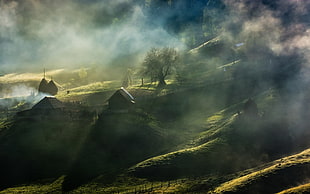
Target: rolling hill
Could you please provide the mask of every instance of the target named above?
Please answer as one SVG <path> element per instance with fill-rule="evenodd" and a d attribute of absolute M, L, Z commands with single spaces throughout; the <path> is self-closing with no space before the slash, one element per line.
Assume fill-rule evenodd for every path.
<path fill-rule="evenodd" d="M 27 173 L 23 171 L 28 164 L 15 173 L 16 177 L 10 172 L 11 178 L 4 176 L 11 185 L 22 184 L 26 180 L 32 182 L 29 186 L 14 187 L 2 191 L 2 193 L 18 192 L 34 193 L 61 192 L 65 188 L 70 193 L 120 192 L 128 193 L 137 191 L 141 192 L 194 193 L 248 193 L 255 190 L 265 193 L 282 192 L 290 192 L 291 187 L 300 186 L 295 189 L 306 189 L 308 177 L 309 163 L 309 149 L 287 157 L 283 156 L 306 149 L 309 144 L 305 143 L 308 137 L 306 132 L 301 127 L 299 133 L 292 134 L 291 129 L 286 127 L 288 122 L 292 121 L 293 117 L 289 119 L 286 115 L 277 114 L 284 108 L 281 102 L 283 97 L 276 89 L 270 89 L 259 93 L 253 98 L 257 104 L 260 114 L 254 117 L 245 115 L 243 111 L 246 98 L 236 103 L 232 102 L 229 106 L 222 105 L 204 112 L 209 105 L 205 104 L 202 109 L 195 109 L 192 113 L 192 101 L 189 94 L 186 99 L 190 99 L 182 109 L 174 109 L 185 102 L 175 97 L 183 96 L 184 90 L 157 96 L 152 95 L 141 101 L 140 108 L 145 108 L 129 114 L 112 114 L 103 112 L 96 121 L 82 124 L 70 124 L 32 123 L 28 121 L 18 122 L 8 126 L 2 133 L 1 141 L 3 146 L 2 154 L 9 150 L 16 149 L 16 142 L 25 142 L 19 148 L 20 160 L 26 157 L 43 157 L 34 163 L 46 173 L 32 178 L 20 179 L 16 181 L 19 173 L 32 174 L 34 169 L 27 169 Z M 180 112 L 167 120 L 159 115 L 172 109 Z M 52 159 L 58 162 L 51 165 L 44 166 L 44 153 L 49 155 L 48 160 Z M 188 90 L 206 95 L 205 91 L 211 91 L 212 87 L 207 85 L 206 89 Z M 80 142 L 72 141 L 77 137 L 83 137 Z M 21 131 L 21 126 L 28 126 L 28 130 Z M 45 143 L 36 140 L 49 138 Z M 69 165 L 62 165 L 60 161 L 67 161 Z M 69 161 L 70 155 L 74 155 L 74 161 Z M 62 132 L 55 133 L 62 125 Z M 159 106 L 165 103 L 170 106 Z M 221 92 L 218 87 L 214 91 Z M 72 144 L 65 143 L 68 139 Z M 58 155 L 63 158 L 59 161 Z M 132 87 L 138 92 L 138 88 Z M 61 177 L 62 173 L 67 176 Z M 10 167 L 5 170 L 9 172 Z"/>
<path fill-rule="evenodd" d="M 69 57 L 68 65 L 82 57 L 86 59 L 99 55 L 98 64 L 86 63 L 80 61 L 70 69 L 51 70 L 47 72 L 60 88 L 56 98 L 65 103 L 67 110 L 63 107 L 57 110 L 31 111 L 24 117 L 18 112 L 30 108 L 44 96 L 35 95 L 42 73 L 13 73 L 0 75 L 0 180 L 0 193 L 282 193 L 309 193 L 310 135 L 310 95 L 308 91 L 310 82 L 306 74 L 309 70 L 308 39 L 307 7 L 300 1 L 239 1 L 234 3 L 219 0 L 183 1 L 163 0 L 119 1 L 103 4 L 99 1 L 92 1 L 91 6 L 83 6 L 89 0 L 80 0 L 82 6 L 72 7 L 70 3 L 65 7 L 74 19 L 86 16 L 85 23 L 73 22 L 73 36 L 69 32 L 65 41 L 80 43 L 66 47 L 74 57 L 74 46 L 83 48 L 83 54 L 75 58 L 60 51 L 60 59 Z M 164 87 L 155 87 L 158 76 L 158 66 L 165 66 L 170 60 L 154 60 L 148 77 L 141 76 L 142 56 L 152 46 L 171 46 L 169 41 L 176 41 L 180 48 L 176 48 L 178 62 L 162 71 L 171 72 Z M 107 100 L 123 85 L 130 85 L 127 89 L 135 98 L 134 108 L 123 111 L 113 111 Z M 127 13 L 121 17 L 114 15 L 111 6 Z M 110 9 L 111 17 L 106 24 L 102 19 Z M 89 40 L 89 47 L 83 47 L 81 36 Z M 169 59 L 165 52 L 154 58 Z M 105 38 L 109 39 L 107 46 L 100 41 Z M 6 8 L 13 8 L 22 3 L 12 4 Z M 49 5 L 49 1 L 42 1 L 42 6 Z M 67 64 L 55 64 L 55 68 L 61 66 Z M 87 28 L 95 28 L 88 33 Z M 91 8 L 83 11 L 82 7 Z M 132 19 L 127 24 L 127 17 Z M 141 64 L 133 64 L 140 60 Z M 50 43 L 43 38 L 43 42 Z"/>

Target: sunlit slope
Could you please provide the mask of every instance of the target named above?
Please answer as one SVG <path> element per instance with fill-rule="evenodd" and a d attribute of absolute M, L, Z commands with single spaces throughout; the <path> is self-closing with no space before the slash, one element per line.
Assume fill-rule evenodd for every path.
<path fill-rule="evenodd" d="M 116 178 L 113 183 L 106 183 L 106 178 L 103 174 L 97 178 L 99 170 L 94 164 L 104 168 L 108 164 L 117 169 L 123 169 L 121 173 L 133 163 L 143 160 L 144 156 L 148 157 L 160 151 L 159 147 L 163 146 L 162 138 L 151 134 L 159 129 L 155 120 L 146 119 L 146 125 L 142 127 L 144 133 L 138 133 L 139 129 L 135 129 L 136 121 L 141 121 L 142 117 L 132 116 L 124 118 L 111 115 L 104 115 L 95 130 L 94 139 L 90 139 L 92 143 L 80 157 L 90 161 L 90 154 L 98 157 L 86 167 L 86 173 L 95 170 L 94 176 L 87 177 L 84 183 L 69 193 L 133 193 L 137 192 L 164 193 L 204 193 L 208 192 L 221 193 L 247 193 L 262 189 L 262 193 L 269 193 L 279 192 L 304 183 L 309 173 L 310 150 L 306 150 L 298 154 L 283 158 L 284 155 L 289 155 L 292 151 L 290 142 L 287 138 L 288 131 L 279 124 L 283 121 L 277 118 L 282 116 L 271 112 L 278 107 L 279 96 L 275 90 L 268 90 L 252 98 L 258 103 L 259 115 L 253 118 L 244 116 L 243 107 L 247 99 L 242 100 L 237 103 L 206 117 L 201 117 L 204 129 L 191 137 L 188 143 L 180 145 L 175 151 L 149 158 L 135 165 L 128 170 L 130 175 L 135 175 L 136 179 L 126 175 L 122 178 Z M 11 188 L 3 191 L 2 193 L 46 193 L 50 190 L 56 193 L 61 191 L 63 177 L 55 182 Z M 120 153 L 121 160 L 116 160 L 112 157 L 111 162 L 104 162 L 101 156 L 102 152 L 95 153 L 104 143 L 109 141 L 114 142 L 110 147 L 115 151 L 109 153 Z M 139 150 L 141 144 L 146 149 L 148 144 L 152 150 L 142 157 L 137 157 L 141 154 Z M 132 150 L 127 142 L 135 142 Z M 263 111 L 270 112 L 267 117 L 263 115 Z M 126 165 L 116 164 L 124 161 Z M 117 127 L 121 122 L 125 126 Z M 129 127 L 132 132 L 128 135 Z M 126 135 L 119 130 L 126 131 Z M 273 158 L 282 158 L 278 161 Z M 145 130 L 148 125 L 150 130 Z M 156 146 L 151 142 L 157 142 Z M 306 188 L 306 185 L 301 187 Z"/>
<path fill-rule="evenodd" d="M 195 180 L 180 179 L 172 181 L 161 182 L 153 181 L 149 181 L 145 179 L 138 179 L 130 177 L 120 177 L 118 180 L 111 184 L 102 184 L 99 177 L 86 184 L 79 187 L 71 191 L 67 192 L 62 192 L 62 184 L 64 179 L 64 175 L 56 180 L 48 182 L 36 183 L 31 185 L 27 185 L 10 188 L 0 191 L 0 194 L 17 194 L 21 193 L 26 194 L 39 194 L 52 193 L 59 194 L 63 193 L 74 194 L 88 193 L 86 194 L 97 193 L 108 193 L 106 194 L 115 193 L 124 193 L 122 194 L 131 193 L 187 193 L 196 193 L 189 190 L 189 189 L 193 184 Z"/>
<path fill-rule="evenodd" d="M 26 194 L 24 193 L 33 194 L 52 193 L 56 194 L 60 194 L 62 193 L 61 186 L 64 177 L 63 176 L 52 182 L 50 183 L 40 183 L 29 185 L 11 188 L 6 189 L 2 191 L 0 191 L 0 194 L 17 194 L 21 193 Z"/>
<path fill-rule="evenodd" d="M 48 82 L 51 78 L 58 88 L 58 93 L 56 97 L 62 100 L 75 101 L 85 100 L 89 96 L 96 93 L 100 93 L 110 91 L 114 91 L 120 88 L 121 84 L 120 80 L 113 80 L 109 79 L 109 81 L 103 77 L 100 79 L 95 76 L 88 76 L 86 72 L 90 72 L 94 71 L 91 69 L 87 71 L 85 69 L 85 76 L 81 78 L 80 71 L 82 70 L 77 70 L 71 71 L 67 69 L 58 69 L 52 70 L 46 72 L 45 78 Z M 1 96 L 5 98 L 17 97 L 31 95 L 32 93 L 36 94 L 38 90 L 39 84 L 41 80 L 44 76 L 41 72 L 36 73 L 32 72 L 33 73 L 15 73 L 7 74 L 0 76 Z"/>
<path fill-rule="evenodd" d="M 139 179 L 127 177 L 121 177 L 111 184 L 102 184 L 99 177 L 82 186 L 67 193 L 151 193 L 208 193 L 212 194 L 221 193 L 272 193 L 281 192 L 278 194 L 305 193 L 309 193 L 310 190 L 309 183 L 307 183 L 308 177 L 310 170 L 310 148 L 297 154 L 282 158 L 255 168 L 244 171 L 233 175 L 229 175 L 228 177 L 238 177 L 227 182 L 220 184 L 222 180 L 218 179 L 213 180 L 206 177 L 191 179 L 176 179 L 168 181 L 149 181 L 145 179 Z M 30 185 L 11 188 L 1 191 L 0 193 L 47 193 L 51 192 L 56 193 L 61 193 L 61 185 L 63 181 L 63 177 L 49 183 L 38 183 Z M 211 189 L 210 184 L 219 185 L 215 189 Z M 308 184 L 300 185 L 304 183 Z"/>
<path fill-rule="evenodd" d="M 296 187 L 291 188 L 280 192 L 277 194 L 303 194 L 310 193 L 310 183 L 308 183 L 306 184 L 300 185 Z"/>
<path fill-rule="evenodd" d="M 230 160 L 233 159 L 235 164 L 234 168 L 241 168 L 236 164 L 240 162 L 239 161 L 230 145 L 229 140 L 223 136 L 221 137 L 214 137 L 215 138 L 211 138 L 206 142 L 196 146 L 190 146 L 187 148 L 155 157 L 151 158 L 136 165 L 130 169 L 130 173 L 136 176 L 141 177 L 145 177 L 153 179 L 165 180 L 169 180 L 182 177 L 202 175 L 210 174 L 214 172 L 231 173 L 232 168 L 231 167 L 232 164 Z M 232 116 L 225 126 L 216 130 L 223 130 L 235 121 L 236 116 Z"/>
<path fill-rule="evenodd" d="M 216 113 L 209 117 L 205 118 L 205 131 L 201 132 L 182 149 L 155 157 L 151 158 L 136 165 L 130 169 L 130 173 L 140 177 L 145 177 L 163 180 L 190 176 L 205 175 L 215 173 L 231 173 L 253 167 L 262 163 L 277 154 L 283 153 L 288 150 L 277 150 L 265 151 L 264 143 L 272 145 L 272 141 L 261 141 L 269 131 L 263 128 L 270 123 L 259 116 L 254 118 L 248 117 L 242 113 L 242 111 L 245 100 L 231 106 Z M 275 102 L 276 96 L 274 91 L 270 90 L 256 96 L 259 108 L 266 108 Z M 283 130 L 276 128 L 272 130 Z M 281 144 L 287 143 L 283 140 Z"/>
<path fill-rule="evenodd" d="M 164 130 L 155 119 L 142 112 L 133 112 L 117 114 L 117 113 L 105 112 L 100 114 L 98 119 L 92 128 L 77 157 L 75 162 L 69 170 L 64 182 L 63 188 L 66 190 L 70 190 L 74 189 L 82 184 L 86 183 L 98 176 L 102 175 L 105 182 L 113 182 L 116 177 L 129 167 L 140 161 L 157 154 L 167 147 L 168 143 L 168 138 Z"/>
<path fill-rule="evenodd" d="M 120 82 L 118 81 L 105 81 L 101 82 L 96 82 L 76 87 L 65 89 L 67 90 L 62 90 L 55 96 L 59 99 L 63 101 L 73 101 L 82 102 L 90 106 L 97 105 L 102 105 L 106 103 L 108 99 L 116 90 L 120 88 Z"/>
<path fill-rule="evenodd" d="M 310 171 L 310 149 L 306 150 L 293 156 L 286 157 L 267 164 L 246 175 L 232 180 L 221 185 L 214 190 L 214 193 L 272 193 L 279 192 L 290 187 L 298 185 L 304 181 L 308 180 Z M 303 188 L 307 189 L 309 193 L 309 187 L 305 186 Z M 289 193 L 289 191 L 286 192 Z"/>

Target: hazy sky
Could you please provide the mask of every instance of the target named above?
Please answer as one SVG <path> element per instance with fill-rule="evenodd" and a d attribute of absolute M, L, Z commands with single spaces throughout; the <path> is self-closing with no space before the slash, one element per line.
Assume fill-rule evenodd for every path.
<path fill-rule="evenodd" d="M 91 64 L 104 65 L 108 65 L 115 59 L 132 55 L 139 57 L 152 47 L 156 47 L 169 46 L 182 48 L 183 44 L 177 39 L 168 33 L 161 26 L 151 27 L 147 24 L 145 15 L 140 5 L 130 0 L 97 1 L 83 0 L 68 0 L 64 1 L 60 0 L 30 0 L 26 1 L 18 0 L 12 1 L 0 0 L 0 67 L 4 68 L 17 69 L 27 67 L 45 66 L 48 67 L 64 67 L 87 66 Z"/>
<path fill-rule="evenodd" d="M 232 44 L 236 41 L 244 41 L 256 36 L 261 43 L 266 45 L 274 52 L 280 55 L 298 50 L 305 58 L 309 58 L 309 21 L 309 0 L 263 0 L 259 1 L 241 0 L 223 0 L 225 11 L 216 12 L 212 11 L 214 7 L 219 7 L 219 0 L 203 0 L 191 1 L 187 0 L 175 1 L 171 9 L 167 9 L 167 2 L 156 0 L 149 1 L 138 0 L 34 0 L 0 0 L 0 65 L 1 71 L 9 70 L 14 71 L 27 68 L 40 67 L 40 72 L 43 66 L 49 68 L 86 67 L 92 65 L 113 65 L 113 61 L 117 60 L 128 65 L 134 65 L 143 59 L 144 54 L 152 47 L 176 47 L 180 49 L 186 48 L 183 37 L 190 39 L 193 33 L 199 33 L 203 22 L 202 13 L 212 15 L 219 22 L 224 20 L 222 34 Z M 147 8 L 152 2 L 155 7 Z M 164 6 L 157 2 L 164 2 Z"/>

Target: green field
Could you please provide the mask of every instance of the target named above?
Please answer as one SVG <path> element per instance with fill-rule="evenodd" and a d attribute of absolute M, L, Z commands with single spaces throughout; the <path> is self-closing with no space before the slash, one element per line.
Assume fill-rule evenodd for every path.
<path fill-rule="evenodd" d="M 70 194 L 87 193 L 119 193 L 224 194 L 267 194 L 310 193 L 310 64 L 310 22 L 310 0 L 288 0 L 118 0 L 114 1 L 80 0 L 63 1 L 59 0 L 0 0 L 0 194 L 35 193 L 66 193 Z"/>
<path fill-rule="evenodd" d="M 281 150 L 268 150 L 266 144 L 272 147 L 277 146 L 273 141 L 266 141 L 262 138 L 267 137 L 267 133 L 277 133 L 282 131 L 279 121 L 283 118 L 271 110 L 281 110 L 281 99 L 277 89 L 269 89 L 256 94 L 253 98 L 261 112 L 258 118 L 244 118 L 242 111 L 246 98 L 239 101 L 233 100 L 227 105 L 215 106 L 207 103 L 193 111 L 192 104 L 200 99 L 198 94 L 203 95 L 216 102 L 213 96 L 219 94 L 229 86 L 225 83 L 221 85 L 200 87 L 196 89 L 180 88 L 177 83 L 171 80 L 165 90 L 158 91 L 155 86 L 147 83 L 143 87 L 136 85 L 127 88 L 142 101 L 137 101 L 138 110 L 130 115 L 102 115 L 101 119 L 82 124 L 75 123 L 59 124 L 42 123 L 38 124 L 27 124 L 30 131 L 24 134 L 17 132 L 22 125 L 9 123 L 4 119 L 1 123 L 2 134 L 6 145 L 23 139 L 24 143 L 29 144 L 25 148 L 34 158 L 38 153 L 42 158 L 46 154 L 56 152 L 60 154 L 61 160 L 67 163 L 65 167 L 47 180 L 35 180 L 31 183 L 4 189 L 1 193 L 62 193 L 64 180 L 75 180 L 71 174 L 70 166 L 90 165 L 82 167 L 87 171 L 81 171 L 77 174 L 82 177 L 85 172 L 93 172 L 93 175 L 85 176 L 82 182 L 78 181 L 69 193 L 219 193 L 248 193 L 252 190 L 260 190 L 264 192 L 275 192 L 290 193 L 299 191 L 308 190 L 307 184 L 299 185 L 307 180 L 307 175 L 296 177 L 296 173 L 302 174 L 306 173 L 309 165 L 309 150 L 287 157 L 280 157 L 286 154 L 287 150 L 277 147 Z M 102 81 L 71 88 L 69 93 L 62 89 L 56 97 L 64 101 L 83 101 L 86 106 L 93 105 L 102 106 L 113 92 L 119 88 L 120 81 Z M 125 162 L 115 162 L 115 155 L 108 156 L 97 151 L 98 149 L 108 150 L 121 154 Z M 106 174 L 105 165 L 115 169 L 112 182 L 106 180 L 111 178 Z M 144 146 L 145 153 L 135 151 L 138 147 L 127 143 L 137 140 L 136 146 Z M 174 116 L 168 119 L 160 116 L 168 111 Z M 44 128 L 44 133 L 30 132 L 39 127 Z M 270 112 L 268 118 L 264 118 L 262 111 Z M 74 157 L 74 161 L 68 163 L 67 156 Z M 286 140 L 279 140 L 280 145 L 287 144 Z M 61 125 L 62 129 L 53 135 L 48 135 L 55 132 Z M 270 129 L 263 129 L 269 125 L 277 126 Z M 184 95 L 188 99 L 184 107 Z M 50 170 L 57 168 L 60 164 L 56 164 Z M 156 149 L 147 146 L 156 144 Z M 49 168 L 47 164 L 39 169 Z M 62 151 L 64 145 L 69 150 Z M 186 93 L 195 93 L 194 97 Z M 34 148 L 39 145 L 46 148 Z M 102 175 L 95 173 L 96 171 L 104 173 Z M 170 106 L 160 106 L 167 103 Z M 176 108 L 182 104 L 182 109 Z M 43 137 L 44 141 L 37 141 Z M 130 157 L 137 158 L 131 161 Z M 103 99 L 98 104 L 98 99 Z"/>

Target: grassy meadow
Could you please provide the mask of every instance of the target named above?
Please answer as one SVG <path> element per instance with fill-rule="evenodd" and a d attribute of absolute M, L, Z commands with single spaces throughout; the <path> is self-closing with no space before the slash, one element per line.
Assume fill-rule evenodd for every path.
<path fill-rule="evenodd" d="M 240 0 L 236 1 L 220 0 L 127 0 L 107 1 L 81 0 L 77 1 L 19 0 L 1 0 L 0 8 L 0 194 L 35 193 L 66 193 L 70 194 L 85 193 L 146 193 L 267 194 L 310 193 L 310 78 L 309 33 L 310 1 L 284 0 Z"/>
<path fill-rule="evenodd" d="M 0 161 L 1 175 L 0 193 L 226 193 L 272 193 L 307 192 L 309 180 L 309 124 L 307 110 L 310 106 L 307 93 L 303 92 L 302 87 L 288 88 L 273 84 L 277 81 L 254 74 L 261 69 L 248 69 L 247 61 L 232 58 L 222 61 L 217 56 L 208 61 L 204 54 L 209 53 L 211 48 L 224 49 L 217 39 L 184 54 L 184 61 L 189 64 L 180 67 L 175 74 L 167 77 L 165 86 L 158 87 L 158 83 L 144 77 L 143 84 L 140 75 L 132 73 L 131 84 L 126 88 L 135 98 L 135 105 L 131 111 L 119 113 L 111 111 L 108 106 L 108 99 L 124 84 L 123 75 L 119 72 L 110 76 L 103 75 L 95 68 L 81 68 L 76 70 L 62 69 L 46 71 L 46 80 L 53 78 L 59 90 L 55 97 L 71 108 L 69 112 L 53 111 L 41 113 L 37 116 L 45 119 L 36 119 L 30 116 L 20 118 L 17 113 L 30 109 L 46 95 L 37 95 L 38 85 L 43 77 L 42 73 L 13 73 L 0 76 L 0 83 L 2 94 L 0 101 L 0 157 L 5 159 Z M 254 114 L 248 114 L 245 108 L 250 99 L 255 103 Z"/>
<path fill-rule="evenodd" d="M 136 98 L 136 111 L 124 114 L 109 114 L 104 108 L 108 99 L 121 85 L 121 81 L 98 81 L 77 86 L 69 82 L 57 83 L 61 86 L 56 98 L 65 102 L 79 102 L 90 114 L 80 121 L 55 120 L 34 122 L 26 120 L 1 119 L 1 132 L 2 152 L 9 163 L 2 162 L 2 166 L 7 166 L 6 170 L 10 175 L 5 182 L 10 188 L 3 187 L 2 193 L 69 193 L 249 193 L 253 190 L 259 190 L 264 193 L 277 192 L 287 193 L 308 188 L 306 182 L 309 163 L 309 149 L 285 158 L 286 153 L 298 152 L 306 146 L 295 146 L 294 142 L 298 141 L 305 142 L 308 136 L 296 133 L 294 139 L 290 136 L 283 120 L 291 121 L 286 116 L 278 114 L 283 108 L 281 95 L 278 90 L 271 88 L 259 91 L 252 97 L 257 104 L 260 113 L 255 117 L 248 117 L 242 112 L 247 99 L 243 91 L 232 98 L 224 96 L 218 98 L 236 83 L 226 81 L 205 86 L 198 84 L 193 88 L 181 85 L 174 79 L 167 80 L 167 86 L 162 89 L 156 88 L 156 84 L 145 82 L 142 87 L 137 77 L 135 84 L 127 88 Z M 14 76 L 25 78 L 18 81 L 26 84 L 35 81 L 23 74 Z M 18 163 L 12 161 L 17 159 L 26 161 L 13 172 L 10 168 Z M 102 107 L 95 117 L 91 116 L 92 107 Z M 19 177 L 20 174 L 28 174 L 36 171 L 41 172 L 34 176 Z M 42 157 L 33 163 L 36 167 L 29 168 L 33 157 Z M 270 138 L 269 134 L 282 133 L 281 137 Z M 37 73 L 36 84 L 40 81 Z M 20 155 L 10 154 L 17 151 Z M 12 78 L 9 82 L 15 84 Z M 297 178 L 297 173 L 303 174 Z M 54 74 L 56 81 L 58 74 Z"/>

